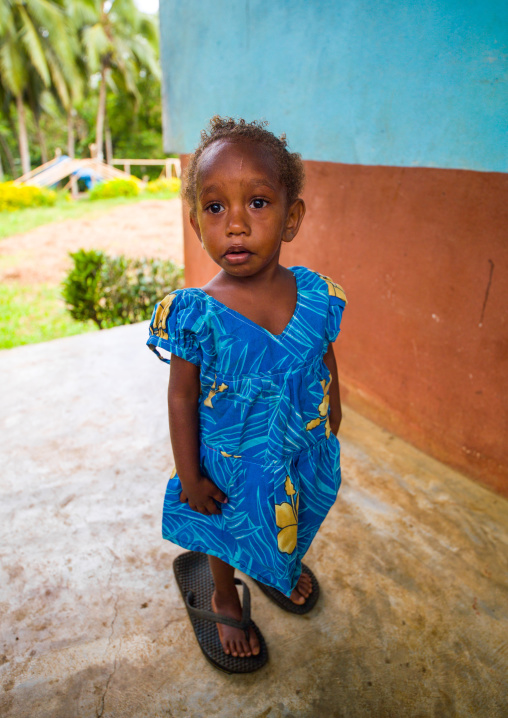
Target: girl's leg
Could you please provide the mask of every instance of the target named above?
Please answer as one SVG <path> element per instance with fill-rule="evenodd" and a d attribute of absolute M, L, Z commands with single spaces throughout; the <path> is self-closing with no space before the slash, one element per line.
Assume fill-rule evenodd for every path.
<path fill-rule="evenodd" d="M 242 610 L 237 590 L 234 581 L 234 568 L 216 557 L 208 556 L 209 562 L 215 585 L 215 589 L 212 599 L 212 608 L 214 612 L 241 620 Z M 255 632 L 251 629 L 248 642 L 243 631 L 223 624 L 217 624 L 220 639 L 226 654 L 243 657 L 259 654 L 260 646 Z"/>

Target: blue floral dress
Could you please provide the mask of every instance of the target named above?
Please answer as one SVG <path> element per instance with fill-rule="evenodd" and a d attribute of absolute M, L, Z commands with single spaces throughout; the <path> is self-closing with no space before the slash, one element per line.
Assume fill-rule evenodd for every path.
<path fill-rule="evenodd" d="M 337 337 L 346 300 L 343 290 L 329 279 L 303 267 L 291 267 L 297 281 L 297 303 L 293 316 L 282 333 L 276 336 L 197 288 L 176 290 L 156 305 L 151 321 L 148 345 L 163 361 L 169 362 L 168 354 L 174 354 L 200 367 L 201 394 L 199 401 L 200 453 L 201 473 L 212 480 L 228 497 L 228 503 L 221 505 L 221 515 L 204 516 L 180 501 L 181 483 L 175 472 L 168 482 L 163 510 L 163 537 L 185 548 L 213 555 L 289 596 L 301 573 L 301 561 L 318 529 L 334 502 L 340 485 L 340 445 L 329 426 L 329 391 L 331 376 L 322 359 L 329 345 Z"/>

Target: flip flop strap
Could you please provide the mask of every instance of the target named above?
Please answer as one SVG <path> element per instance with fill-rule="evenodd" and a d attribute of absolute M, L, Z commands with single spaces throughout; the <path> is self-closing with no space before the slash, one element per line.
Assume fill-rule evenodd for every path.
<path fill-rule="evenodd" d="M 244 631 L 247 641 L 249 638 L 250 616 L 250 592 L 247 585 L 241 579 L 235 578 L 234 581 L 236 585 L 242 585 L 243 589 L 242 598 L 242 619 L 239 621 L 233 618 L 204 609 L 195 608 L 194 603 L 195 595 L 193 591 L 189 590 L 186 597 L 186 606 L 189 613 L 198 618 L 212 622 L 225 624 Z"/>

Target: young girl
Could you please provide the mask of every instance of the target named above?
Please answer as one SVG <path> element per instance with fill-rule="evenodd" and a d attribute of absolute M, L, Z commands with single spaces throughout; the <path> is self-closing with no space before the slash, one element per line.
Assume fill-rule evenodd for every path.
<path fill-rule="evenodd" d="M 317 601 L 319 586 L 311 570 L 301 560 L 334 501 L 340 484 L 340 447 L 336 435 L 342 418 L 337 371 L 332 344 L 337 337 L 346 300 L 343 290 L 326 277 L 302 267 L 284 268 L 279 262 L 282 244 L 295 239 L 306 211 L 300 195 L 305 177 L 301 158 L 287 150 L 285 139 L 278 139 L 261 124 L 214 117 L 189 163 L 184 187 L 191 223 L 202 245 L 221 271 L 204 287 L 173 291 L 154 308 L 148 345 L 164 362 L 172 359 L 168 395 L 170 430 L 176 469 L 167 486 L 163 515 L 163 536 L 191 551 L 176 558 L 174 570 L 201 648 L 214 665 L 229 672 L 250 672 L 267 662 L 267 651 L 262 635 L 251 620 L 248 588 L 233 575 L 236 567 L 254 578 L 265 593 L 284 609 L 305 614 Z M 236 586 L 243 584 L 242 606 Z"/>

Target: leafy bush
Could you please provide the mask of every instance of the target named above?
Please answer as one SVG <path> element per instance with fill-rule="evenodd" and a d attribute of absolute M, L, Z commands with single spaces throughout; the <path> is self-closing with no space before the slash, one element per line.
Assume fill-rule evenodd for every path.
<path fill-rule="evenodd" d="M 169 178 L 163 178 L 153 181 L 147 183 L 146 189 L 148 192 L 155 193 L 163 191 L 175 192 L 179 192 L 181 188 L 181 179 L 174 177 Z"/>
<path fill-rule="evenodd" d="M 92 320 L 100 329 L 137 322 L 150 318 L 154 304 L 166 294 L 183 285 L 183 268 L 168 260 L 164 261 L 152 259 L 131 259 L 124 256 L 111 257 L 100 251 L 81 249 L 70 255 L 74 262 L 74 266 L 63 283 L 63 296 L 72 317 L 80 321 Z"/>
<path fill-rule="evenodd" d="M 109 181 L 97 183 L 92 189 L 89 196 L 91 200 L 100 199 L 106 199 L 125 196 L 125 197 L 136 196 L 140 193 L 140 184 L 135 180 L 115 179 Z"/>
<path fill-rule="evenodd" d="M 23 208 L 39 206 L 53 206 L 57 198 L 56 192 L 42 188 L 24 184 L 14 184 L 14 182 L 5 182 L 0 184 L 0 211 L 9 211 Z"/>

